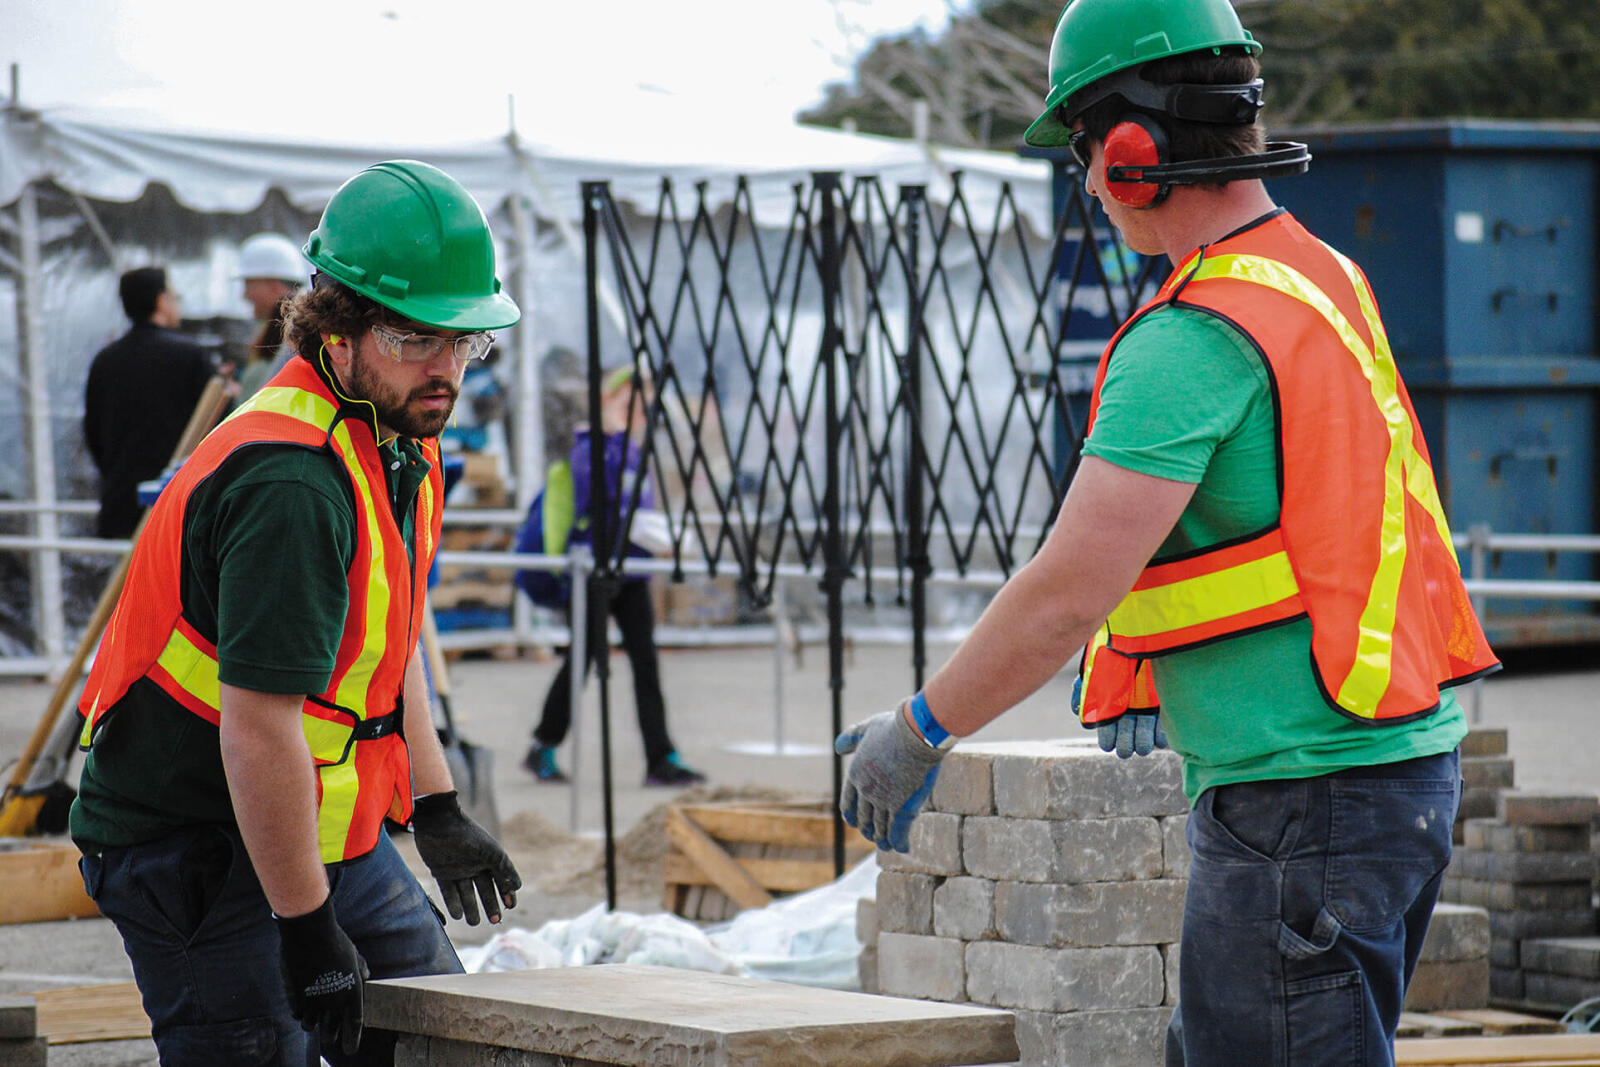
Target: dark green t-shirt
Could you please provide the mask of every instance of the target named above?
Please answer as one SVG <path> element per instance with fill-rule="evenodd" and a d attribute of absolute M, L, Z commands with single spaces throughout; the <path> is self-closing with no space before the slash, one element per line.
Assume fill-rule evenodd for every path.
<path fill-rule="evenodd" d="M 1194 496 L 1159 552 L 1158 559 L 1266 529 L 1279 514 L 1276 426 L 1273 399 L 1263 357 L 1238 330 L 1206 312 L 1169 307 L 1148 314 L 1125 333 L 1110 363 L 1094 427 L 1083 451 L 1129 470 L 1196 485 Z M 1390 725 L 1361 724 L 1334 710 L 1321 695 L 1311 666 L 1311 623 L 1303 620 L 1153 660 L 1163 722 L 1172 748 L 1183 756 L 1185 790 L 1192 804 L 1206 788 L 1232 782 L 1307 777 L 1450 751 L 1466 733 L 1466 723 L 1458 703 L 1447 689 L 1439 712 L 1413 723 Z"/>
<path fill-rule="evenodd" d="M 220 680 L 228 685 L 270 693 L 321 693 L 330 682 L 348 605 L 347 572 L 355 553 L 356 509 L 348 475 L 335 455 L 296 446 L 252 444 L 236 451 L 190 496 L 185 517 L 180 587 L 186 615 L 202 636 L 217 643 Z M 151 681 L 141 679 L 108 714 L 86 759 L 69 826 L 73 838 L 86 852 L 150 841 L 198 821 L 235 822 L 221 760 L 217 728 L 176 703 Z M 430 467 L 414 439 L 382 446 L 389 496 L 410 550 L 413 544 L 412 501 Z"/>

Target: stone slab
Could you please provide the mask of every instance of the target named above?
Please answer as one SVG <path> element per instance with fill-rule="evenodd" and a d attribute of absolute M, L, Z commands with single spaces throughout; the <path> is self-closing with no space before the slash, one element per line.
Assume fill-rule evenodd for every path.
<path fill-rule="evenodd" d="M 1459 747 L 1462 757 L 1502 756 L 1508 753 L 1508 730 L 1504 728 L 1476 727 L 1469 730 Z"/>
<path fill-rule="evenodd" d="M 1525 969 L 1576 978 L 1600 980 L 1600 937 L 1577 937 L 1573 938 L 1530 938 L 1521 943 L 1521 963 Z"/>
<path fill-rule="evenodd" d="M 1533 937 L 1579 937 L 1593 935 L 1596 931 L 1596 912 L 1591 908 L 1573 910 L 1531 910 L 1508 912 L 1489 911 L 1490 926 L 1492 935 L 1521 939 Z"/>
<path fill-rule="evenodd" d="M 1565 794 L 1537 791 L 1505 791 L 1499 795 L 1496 815 L 1504 822 L 1523 825 L 1568 825 L 1589 826 L 1596 815 L 1600 813 L 1600 798 L 1592 794 Z"/>
<path fill-rule="evenodd" d="M 989 880 L 970 877 L 949 878 L 933 892 L 933 931 L 936 936 L 971 941 L 992 939 L 995 935 L 994 903 L 996 883 Z"/>
<path fill-rule="evenodd" d="M 379 1029 L 620 1065 L 693 1064 L 715 1067 L 764 1064 L 825 1065 L 863 1063 L 904 1065 L 1010 1063 L 1018 1057 L 1012 1013 L 985 1008 L 879 996 L 662 967 L 620 964 L 588 967 L 394 979 L 370 982 L 366 988 L 366 1024 Z"/>
<path fill-rule="evenodd" d="M 1593 890 L 1590 881 L 1552 882 L 1509 882 L 1466 878 L 1458 880 L 1455 901 L 1464 905 L 1473 905 L 1493 911 L 1544 910 L 1576 910 L 1591 907 Z"/>
<path fill-rule="evenodd" d="M 1015 818 L 1065 820 L 1180 815 L 1190 810 L 1182 789 L 1181 760 L 1169 751 L 1156 751 L 1149 756 L 1123 760 L 1101 750 L 1091 737 L 1080 741 L 1035 742 L 1031 749 L 996 752 L 993 756 L 994 807 L 998 815 Z"/>
<path fill-rule="evenodd" d="M 933 904 L 934 892 L 938 879 L 933 875 L 899 871 L 881 871 L 877 879 L 876 896 L 877 927 L 880 932 L 889 932 L 928 935 L 933 934 Z"/>
<path fill-rule="evenodd" d="M 1524 883 L 1591 881 L 1595 875 L 1596 857 L 1588 852 L 1491 852 L 1462 848 L 1455 851 L 1449 866 L 1450 874 L 1457 878 Z"/>
<path fill-rule="evenodd" d="M 1035 947 L 990 940 L 966 945 L 967 992 L 973 1002 L 1009 1008 L 1051 1012 L 1110 1010 L 1160 1006 L 1165 995 L 1164 962 L 1157 946 L 1125 946 L 1088 949 Z"/>
<path fill-rule="evenodd" d="M 967 817 L 962 828 L 961 854 L 968 874 L 1000 881 L 1076 883 L 1137 880 L 1157 877 L 1164 869 L 1161 827 L 1154 817 L 1057 820 L 990 817 Z"/>
<path fill-rule="evenodd" d="M 964 873 L 962 866 L 961 839 L 963 816 L 944 812 L 925 812 L 912 823 L 909 836 L 909 852 L 901 853 L 890 850 L 880 850 L 877 854 L 880 871 L 906 871 L 945 876 L 955 876 Z"/>
<path fill-rule="evenodd" d="M 46 1067 L 48 1058 L 48 1040 L 43 1037 L 20 1037 L 16 1038 L 0 1038 L 0 1063 L 8 1067 Z"/>
<path fill-rule="evenodd" d="M 1053 1067 L 1147 1067 L 1165 1060 L 1165 1035 L 1172 1012 L 1171 1006 L 1129 1009 L 1042 1014 L 1036 1031 L 1038 1057 L 1025 1059 L 1027 1063 L 1049 1064 Z"/>
<path fill-rule="evenodd" d="M 1569 1008 L 1587 1000 L 1600 996 L 1600 979 L 1571 977 L 1534 971 L 1523 971 L 1524 997 L 1529 1002 Z"/>
<path fill-rule="evenodd" d="M 1470 788 L 1501 789 L 1510 789 L 1514 787 L 1514 763 L 1509 757 L 1489 756 L 1487 757 L 1462 757 L 1461 762 L 1461 773 L 1464 786 Z"/>
<path fill-rule="evenodd" d="M 1068 885 L 1044 883 L 998 882 L 994 894 L 995 927 L 1002 938 L 1009 942 L 1049 947 L 1098 947 L 1114 945 L 1158 945 L 1177 941 L 1181 933 L 1186 881 L 1155 879 L 1142 881 Z"/>
<path fill-rule="evenodd" d="M 948 754 L 942 764 L 940 773 L 928 803 L 928 810 L 963 815 L 995 815 L 992 769 L 993 754 L 982 750 L 983 746 L 963 744 Z"/>
<path fill-rule="evenodd" d="M 964 943 L 958 939 L 885 932 L 879 937 L 878 978 L 879 991 L 889 995 L 955 1003 L 967 1000 Z"/>
<path fill-rule="evenodd" d="M 1587 827 L 1563 825 L 1535 826 L 1507 824 L 1495 819 L 1469 819 L 1464 821 L 1463 844 L 1470 849 L 1494 852 L 1587 852 L 1591 849 L 1590 832 Z"/>

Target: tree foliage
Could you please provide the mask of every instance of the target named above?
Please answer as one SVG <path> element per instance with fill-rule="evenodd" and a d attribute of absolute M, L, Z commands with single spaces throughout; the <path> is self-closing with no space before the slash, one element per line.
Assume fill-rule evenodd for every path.
<path fill-rule="evenodd" d="M 1600 23 L 1593 0 L 1233 0 L 1243 22 L 1264 46 L 1262 61 L 1268 88 L 1268 127 L 1439 118 L 1600 119 Z M 936 38 L 920 31 L 877 39 L 857 61 L 854 83 L 828 85 L 823 101 L 800 116 L 802 121 L 903 137 L 915 136 L 925 100 L 926 134 L 933 141 L 962 146 L 1014 147 L 1040 109 L 1048 86 L 1048 51 L 1060 0 L 976 0 L 953 13 L 947 30 Z"/>

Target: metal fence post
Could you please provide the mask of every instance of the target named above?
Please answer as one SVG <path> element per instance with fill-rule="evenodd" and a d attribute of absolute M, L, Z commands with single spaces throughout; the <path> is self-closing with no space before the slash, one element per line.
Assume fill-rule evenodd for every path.
<path fill-rule="evenodd" d="M 924 313 L 920 280 L 920 220 L 926 196 L 925 185 L 901 185 L 900 204 L 905 213 L 906 248 L 907 336 L 904 372 L 901 383 L 908 444 L 905 492 L 907 539 L 907 564 L 911 572 L 911 605 L 913 688 L 920 691 L 924 683 L 926 667 L 927 579 L 931 571 L 927 540 L 924 489 L 927 461 L 923 438 L 922 343 Z"/>

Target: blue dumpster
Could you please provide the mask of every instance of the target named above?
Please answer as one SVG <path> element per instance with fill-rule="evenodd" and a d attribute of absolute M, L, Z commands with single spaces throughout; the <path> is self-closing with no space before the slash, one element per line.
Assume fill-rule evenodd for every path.
<path fill-rule="evenodd" d="M 1597 235 L 1596 199 L 1600 184 L 1600 124 L 1466 121 L 1273 131 L 1308 143 L 1315 159 L 1308 174 L 1271 183 L 1272 195 L 1321 237 L 1362 264 L 1377 295 L 1396 359 L 1411 392 L 1435 461 L 1448 516 L 1457 534 L 1482 523 L 1498 534 L 1590 534 L 1597 530 L 1596 420 L 1600 399 L 1600 363 L 1596 332 Z M 1600 638 L 1600 616 L 1585 602 L 1497 599 L 1486 602 L 1486 625 L 1497 644 L 1543 644 Z M 1596 556 L 1579 553 L 1491 552 L 1487 578 L 1585 581 L 1596 576 Z"/>

